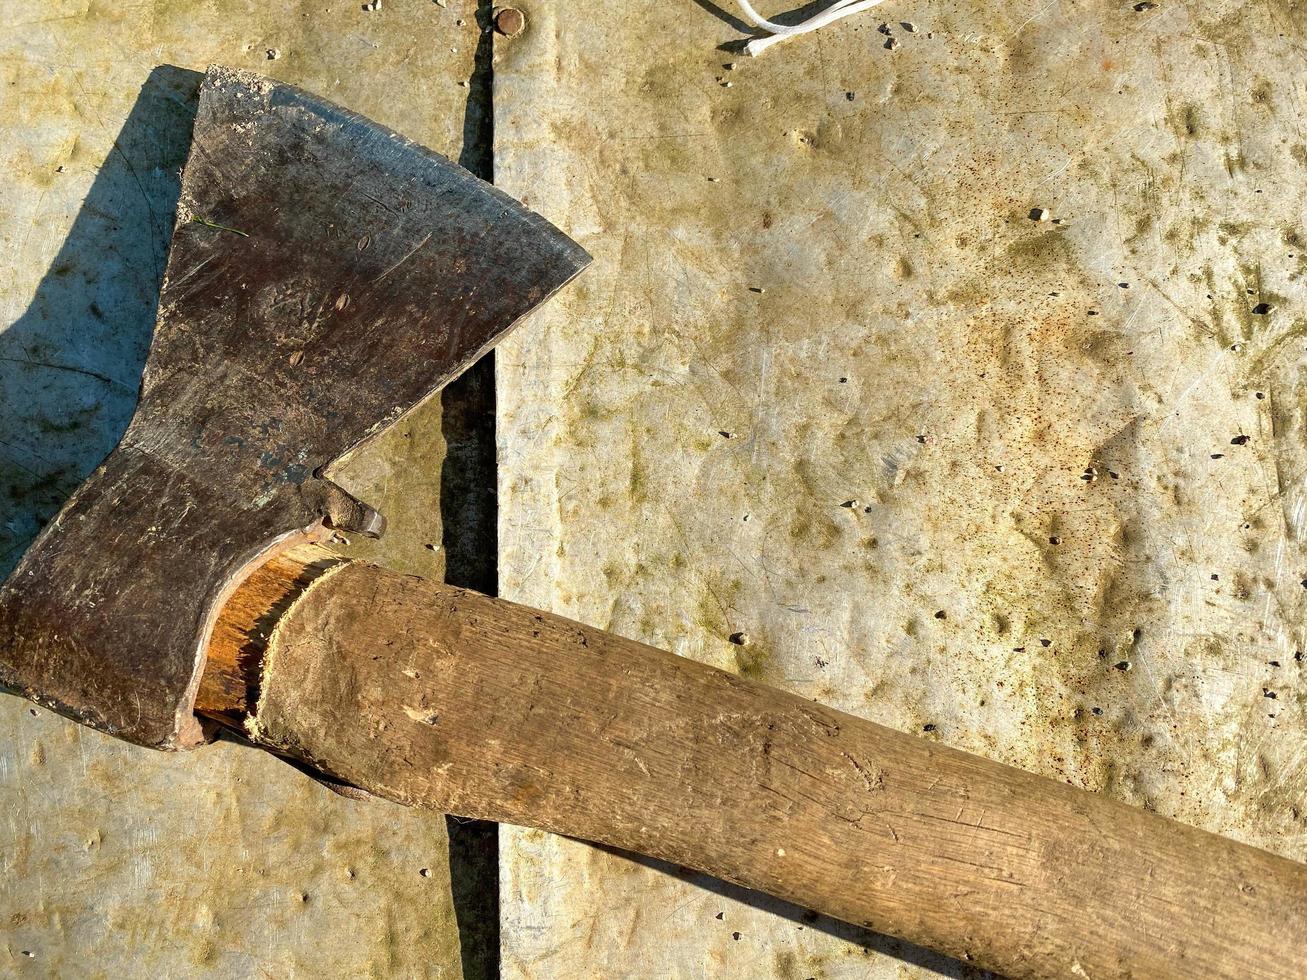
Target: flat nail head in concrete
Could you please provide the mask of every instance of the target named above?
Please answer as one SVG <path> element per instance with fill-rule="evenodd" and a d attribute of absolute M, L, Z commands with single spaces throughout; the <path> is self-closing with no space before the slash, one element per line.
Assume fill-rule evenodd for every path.
<path fill-rule="evenodd" d="M 497 8 L 494 13 L 494 25 L 497 32 L 506 37 L 515 37 L 525 29 L 525 15 L 521 10 L 511 7 Z"/>

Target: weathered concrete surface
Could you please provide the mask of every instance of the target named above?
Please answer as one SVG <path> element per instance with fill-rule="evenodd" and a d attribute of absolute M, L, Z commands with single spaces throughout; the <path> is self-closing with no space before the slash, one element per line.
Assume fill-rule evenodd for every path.
<path fill-rule="evenodd" d="M 218 62 L 264 71 L 344 104 L 456 158 L 465 133 L 476 131 L 478 108 L 467 105 L 478 34 L 472 0 L 450 0 L 446 7 L 415 0 L 386 0 L 376 12 L 353 2 L 248 5 L 207 0 L 136 5 L 0 0 L 0 159 L 6 177 L 0 200 L 0 562 L 5 573 L 41 523 L 115 442 L 130 415 L 148 340 L 189 128 L 195 78 L 182 71 Z M 459 976 L 460 960 L 443 819 L 389 806 L 345 801 L 268 757 L 225 744 L 171 758 L 114 743 L 9 696 L 0 699 L 0 972 L 38 976 Z M 352 462 L 342 481 L 388 514 L 392 531 L 370 554 L 436 576 L 443 572 L 440 489 L 444 448 L 440 407 L 435 404 Z"/>
<path fill-rule="evenodd" d="M 573 234 L 597 259 L 590 272 L 499 353 L 502 593 L 776 684 L 890 725 L 1075 783 L 1299 859 L 1307 858 L 1304 638 L 1307 309 L 1307 148 L 1301 128 L 1307 7 L 1283 0 L 1005 5 L 975 0 L 889 5 L 751 60 L 716 48 L 740 34 L 709 2 L 643 6 L 561 0 L 526 4 L 527 32 L 496 47 L 496 180 Z M 573 842 L 515 831 L 502 852 L 507 976 L 846 977 L 963 970 L 861 934 L 785 918 Z M 886 49 L 877 14 L 889 22 L 898 50 Z"/>

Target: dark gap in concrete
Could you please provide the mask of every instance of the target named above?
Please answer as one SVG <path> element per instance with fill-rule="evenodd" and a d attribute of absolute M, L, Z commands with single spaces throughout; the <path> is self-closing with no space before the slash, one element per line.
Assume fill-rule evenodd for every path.
<path fill-rule="evenodd" d="M 497 593 L 497 522 L 495 420 L 495 368 L 493 352 L 482 358 L 442 393 L 442 428 L 447 447 L 441 475 L 441 512 L 447 583 L 492 595 Z M 467 820 L 447 816 L 451 889 L 459 935 L 464 980 L 495 980 L 500 976 L 499 879 L 498 826 L 494 822 Z M 463 124 L 463 143 L 458 163 L 482 179 L 493 181 L 493 56 L 492 3 L 479 0 L 475 17 L 479 31 Z"/>

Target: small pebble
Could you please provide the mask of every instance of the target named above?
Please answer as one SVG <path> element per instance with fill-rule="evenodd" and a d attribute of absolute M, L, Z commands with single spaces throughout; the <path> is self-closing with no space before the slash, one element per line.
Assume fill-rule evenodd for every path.
<path fill-rule="evenodd" d="M 914 23 L 905 21 L 900 23 L 901 28 L 909 33 L 917 33 L 918 29 Z"/>
<path fill-rule="evenodd" d="M 889 37 L 883 46 L 888 50 L 893 51 L 899 49 L 899 41 L 893 37 Z"/>
<path fill-rule="evenodd" d="M 280 50 L 275 48 L 271 48 L 266 51 L 267 60 L 278 60 L 280 57 Z"/>
<path fill-rule="evenodd" d="M 1255 315 L 1267 315 L 1271 310 L 1269 303 L 1262 302 L 1254 306 L 1251 312 Z"/>
<path fill-rule="evenodd" d="M 723 66 L 724 69 L 728 71 L 733 71 L 736 67 L 735 63 L 725 63 Z"/>
<path fill-rule="evenodd" d="M 1052 219 L 1052 215 L 1051 211 L 1045 208 L 1037 208 L 1031 208 L 1028 216 L 1032 221 L 1041 222 L 1046 222 Z"/>
<path fill-rule="evenodd" d="M 747 633 L 741 632 L 731 633 L 729 637 L 731 643 L 741 646 L 747 646 L 750 642 L 750 638 Z"/>
<path fill-rule="evenodd" d="M 1136 3 L 1133 8 L 1136 12 L 1145 12 L 1156 8 L 1158 4 L 1149 0 L 1144 0 L 1144 2 Z"/>
<path fill-rule="evenodd" d="M 877 29 L 881 34 L 889 36 L 891 32 L 890 24 L 886 23 L 881 23 Z"/>

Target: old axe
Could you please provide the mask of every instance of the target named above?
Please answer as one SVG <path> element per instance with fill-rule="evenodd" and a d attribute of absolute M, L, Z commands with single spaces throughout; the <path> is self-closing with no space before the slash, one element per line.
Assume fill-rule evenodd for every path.
<path fill-rule="evenodd" d="M 324 476 L 330 464 L 444 385 L 589 261 L 583 249 L 507 196 L 403 137 L 298 90 L 248 73 L 213 67 L 203 83 L 154 337 L 136 414 L 120 443 L 33 544 L 0 592 L 0 682 L 45 705 L 115 736 L 160 749 L 192 748 L 219 724 L 336 782 L 408 805 L 546 829 L 675 862 L 1013 975 L 1144 976 L 1192 973 L 1233 977 L 1307 976 L 1307 867 L 1014 768 L 943 747 L 558 616 L 335 556 L 314 545 L 333 529 L 380 534 L 381 517 Z"/>

